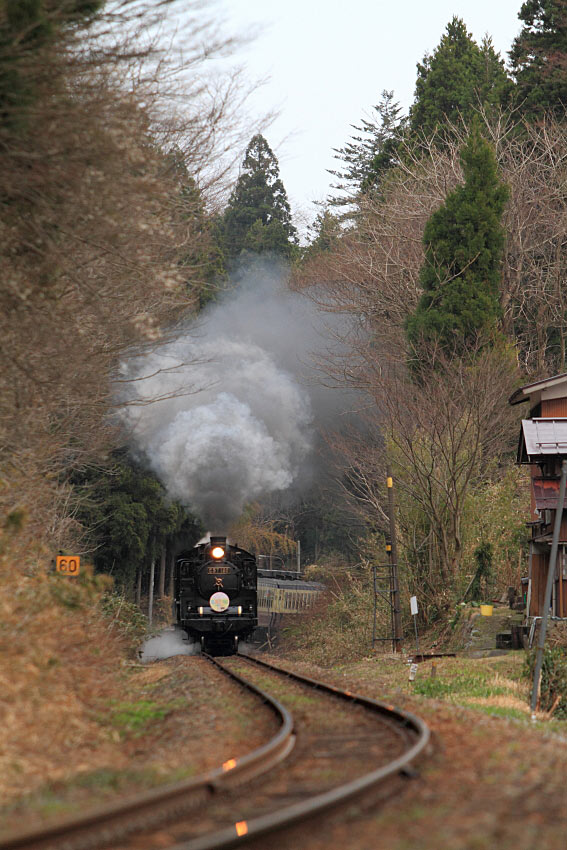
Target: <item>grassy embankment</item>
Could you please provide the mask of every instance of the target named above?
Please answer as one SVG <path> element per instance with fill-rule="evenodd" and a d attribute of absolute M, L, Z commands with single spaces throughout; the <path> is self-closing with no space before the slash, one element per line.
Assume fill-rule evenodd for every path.
<path fill-rule="evenodd" d="M 324 668 L 332 675 L 347 676 L 375 686 L 379 682 L 381 692 L 391 698 L 415 697 L 420 701 L 439 700 L 450 705 L 466 707 L 483 714 L 498 716 L 523 723 L 531 723 L 529 705 L 531 681 L 527 666 L 527 652 L 520 650 L 493 657 L 470 657 L 495 647 L 496 632 L 507 630 L 512 622 L 521 622 L 521 615 L 506 608 L 495 608 L 493 618 L 481 617 L 478 607 L 457 608 L 453 619 L 442 625 L 438 625 L 420 636 L 420 649 L 426 652 L 456 652 L 456 658 L 444 657 L 420 664 L 414 682 L 410 681 L 407 661 L 415 647 L 413 635 L 408 635 L 402 656 L 387 653 L 388 642 L 380 643 L 372 651 L 372 621 L 369 595 L 354 581 L 346 592 L 330 593 L 327 600 L 309 621 L 298 620 L 287 629 L 280 644 L 280 652 L 288 658 Z M 539 716 L 544 727 L 567 734 L 564 700 L 556 708 L 556 716 L 541 712 Z M 385 634 L 384 629 L 378 624 L 378 634 Z M 405 633 L 414 625 L 409 623 Z"/>
<path fill-rule="evenodd" d="M 128 793 L 198 773 L 223 761 L 215 747 L 201 747 L 205 734 L 212 729 L 225 746 L 254 739 L 253 711 L 245 710 L 240 718 L 234 710 L 235 696 L 219 689 L 217 678 L 198 673 L 199 688 L 190 688 L 185 659 L 148 665 L 140 664 L 137 651 L 148 630 L 147 619 L 132 605 L 110 593 L 107 578 L 85 574 L 76 579 L 64 578 L 28 565 L 26 572 L 14 571 L 14 557 L 1 560 L 0 637 L 2 700 L 0 704 L 0 796 L 4 831 L 35 820 L 61 816 L 98 803 L 117 793 Z M 227 739 L 221 736 L 226 724 L 230 730 Z"/>

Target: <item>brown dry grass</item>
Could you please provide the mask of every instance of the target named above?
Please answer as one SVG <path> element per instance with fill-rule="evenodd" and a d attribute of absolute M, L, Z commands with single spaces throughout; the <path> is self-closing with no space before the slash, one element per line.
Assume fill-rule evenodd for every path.
<path fill-rule="evenodd" d="M 92 576 L 87 569 L 79 579 L 66 578 L 49 571 L 49 560 L 39 549 L 33 554 L 22 549 L 17 536 L 10 541 L 0 538 L 0 798 L 4 828 L 18 830 L 22 824 L 83 810 L 119 793 L 126 794 L 207 770 L 264 743 L 273 733 L 273 716 L 263 712 L 254 696 L 242 695 L 238 686 L 228 681 L 200 658 L 176 658 L 146 666 L 140 664 L 134 653 L 144 634 L 121 625 L 114 616 L 105 615 L 100 602 L 111 581 L 106 576 Z"/>
<path fill-rule="evenodd" d="M 385 805 L 370 795 L 365 803 L 353 805 L 347 815 L 331 815 L 318 832 L 298 831 L 278 844 L 278 850 L 323 850 L 343 848 L 350 850 L 508 850 L 564 850 L 567 825 L 567 793 L 564 785 L 567 766 L 567 739 L 564 725 L 540 716 L 537 724 L 507 717 L 506 711 L 517 711 L 515 689 L 523 686 L 519 676 L 523 661 L 520 652 L 509 655 L 483 659 L 436 658 L 437 676 L 443 681 L 452 681 L 461 666 L 469 677 L 485 676 L 487 687 L 509 687 L 513 695 L 474 696 L 474 704 L 464 707 L 439 697 L 432 700 L 415 692 L 402 657 L 389 654 L 375 655 L 357 663 L 323 670 L 307 662 L 285 662 L 290 668 L 378 699 L 390 701 L 423 717 L 433 733 L 433 751 L 417 765 L 417 775 L 400 790 L 395 789 Z M 477 706 L 484 704 L 490 710 L 501 706 L 502 716 L 490 717 Z M 429 676 L 431 664 L 420 664 L 417 683 Z"/>
<path fill-rule="evenodd" d="M 33 790 L 47 781 L 65 778 L 74 772 L 92 769 L 107 762 L 113 747 L 112 735 L 102 722 L 112 700 L 123 698 L 128 672 L 127 646 L 113 625 L 101 615 L 98 600 L 104 588 L 103 582 L 85 577 L 79 585 L 78 580 L 61 578 L 35 569 L 24 574 L 13 568 L 19 554 L 14 548 L 0 559 L 0 655 L 1 659 L 0 674 L 0 799 L 7 801 Z"/>

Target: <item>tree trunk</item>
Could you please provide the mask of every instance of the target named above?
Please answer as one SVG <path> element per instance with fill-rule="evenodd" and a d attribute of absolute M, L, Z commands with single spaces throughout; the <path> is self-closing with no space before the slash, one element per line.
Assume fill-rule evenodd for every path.
<path fill-rule="evenodd" d="M 175 558 L 175 554 L 173 550 L 170 552 L 169 565 L 169 587 L 168 594 L 173 600 L 174 594 L 174 574 Z"/>
<path fill-rule="evenodd" d="M 177 614 L 174 593 L 174 583 L 175 551 L 173 547 L 169 553 L 169 573 L 168 594 L 171 600 L 171 605 L 172 623 L 175 623 L 177 619 Z"/>
<path fill-rule="evenodd" d="M 158 585 L 158 594 L 159 598 L 163 598 L 165 594 L 165 584 L 166 562 L 166 549 L 165 543 L 161 553 L 160 560 L 159 578 Z"/>
<path fill-rule="evenodd" d="M 142 570 L 140 567 L 137 572 L 136 594 L 135 598 L 136 604 L 139 608 L 141 605 L 141 596 L 142 574 Z"/>
<path fill-rule="evenodd" d="M 154 583 L 155 569 L 155 558 L 152 558 L 151 565 L 150 574 L 149 591 L 148 612 L 148 616 L 149 624 L 152 625 L 153 609 Z"/>

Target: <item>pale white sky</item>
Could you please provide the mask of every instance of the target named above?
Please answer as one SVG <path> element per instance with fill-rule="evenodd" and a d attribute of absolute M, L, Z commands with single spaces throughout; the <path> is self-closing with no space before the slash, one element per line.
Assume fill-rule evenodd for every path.
<path fill-rule="evenodd" d="M 337 167 L 332 150 L 343 146 L 350 136 L 351 127 L 377 103 L 383 89 L 394 90 L 395 97 L 406 111 L 413 99 L 417 62 L 436 47 L 448 22 L 455 14 L 462 18 L 478 43 L 486 33 L 492 36 L 495 47 L 506 61 L 512 41 L 522 26 L 517 16 L 523 0 L 344 0 L 218 0 L 216 7 L 226 15 L 226 31 L 245 34 L 258 24 L 264 29 L 253 43 L 240 51 L 233 59 L 247 67 L 251 80 L 268 76 L 270 81 L 254 94 L 251 106 L 259 114 L 277 107 L 281 114 L 265 135 L 279 159 L 281 173 L 298 226 L 313 219 L 316 213 L 312 201 L 325 199 L 333 179 L 325 169 Z"/>

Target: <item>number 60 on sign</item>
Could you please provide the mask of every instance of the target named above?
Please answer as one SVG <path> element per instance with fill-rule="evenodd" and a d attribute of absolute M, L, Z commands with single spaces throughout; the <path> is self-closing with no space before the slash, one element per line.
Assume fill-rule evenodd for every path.
<path fill-rule="evenodd" d="M 56 571 L 64 575 L 75 576 L 80 573 L 80 556 L 57 556 L 56 561 Z"/>

